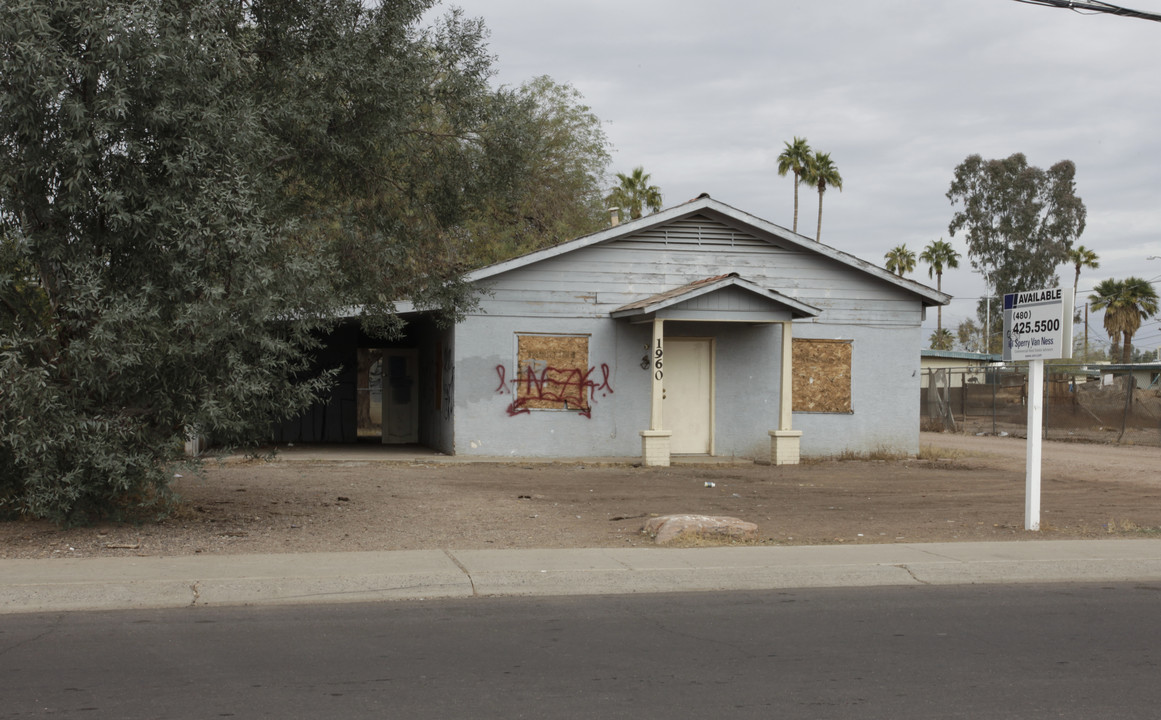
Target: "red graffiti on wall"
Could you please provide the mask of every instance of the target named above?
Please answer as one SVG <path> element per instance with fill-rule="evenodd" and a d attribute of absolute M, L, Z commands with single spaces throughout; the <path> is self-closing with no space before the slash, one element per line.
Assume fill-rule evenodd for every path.
<path fill-rule="evenodd" d="M 559 368 L 548 366 L 538 369 L 531 364 L 524 367 L 513 380 L 507 381 L 505 365 L 495 366 L 500 381 L 495 391 L 499 394 L 510 394 L 509 383 L 515 388 L 515 398 L 507 408 L 507 415 L 512 416 L 529 413 L 533 409 L 563 409 L 576 410 L 584 417 L 591 418 L 592 403 L 596 400 L 598 391 L 602 398 L 614 392 L 610 382 L 611 370 L 607 364 L 602 363 L 599 367 L 591 367 L 586 370 L 579 368 Z M 599 368 L 600 376 L 595 376 Z"/>

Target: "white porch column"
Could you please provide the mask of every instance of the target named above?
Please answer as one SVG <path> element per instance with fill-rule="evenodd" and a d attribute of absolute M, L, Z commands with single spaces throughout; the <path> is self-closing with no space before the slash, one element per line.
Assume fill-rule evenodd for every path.
<path fill-rule="evenodd" d="M 663 429 L 663 386 L 664 364 L 664 333 L 663 326 L 664 320 L 655 318 L 652 325 L 653 329 L 650 351 L 651 393 L 651 408 L 650 429 L 655 431 Z"/>
<path fill-rule="evenodd" d="M 778 429 L 768 431 L 771 438 L 770 462 L 775 465 L 798 464 L 800 460 L 800 439 L 803 432 L 792 429 L 792 387 L 793 381 L 792 352 L 792 333 L 790 321 L 782 321 L 781 326 L 781 372 L 779 418 Z"/>
<path fill-rule="evenodd" d="M 793 379 L 792 356 L 792 322 L 786 321 L 781 323 L 781 355 L 780 406 L 778 430 L 783 431 L 790 430 L 792 426 L 792 391 Z"/>
<path fill-rule="evenodd" d="M 642 461 L 644 466 L 670 466 L 670 439 L 673 432 L 663 429 L 663 402 L 664 352 L 664 339 L 663 320 L 654 317 L 652 339 L 649 355 L 651 364 L 649 370 L 651 374 L 651 400 L 650 429 L 639 432 L 642 438 Z"/>

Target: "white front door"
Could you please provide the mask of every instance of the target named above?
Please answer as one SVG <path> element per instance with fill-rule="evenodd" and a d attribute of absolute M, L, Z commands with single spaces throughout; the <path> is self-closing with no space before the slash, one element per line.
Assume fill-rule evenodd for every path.
<path fill-rule="evenodd" d="M 675 454 L 712 454 L 712 415 L 713 341 L 709 339 L 664 338 L 663 421 L 666 429 L 671 430 L 671 452 Z"/>

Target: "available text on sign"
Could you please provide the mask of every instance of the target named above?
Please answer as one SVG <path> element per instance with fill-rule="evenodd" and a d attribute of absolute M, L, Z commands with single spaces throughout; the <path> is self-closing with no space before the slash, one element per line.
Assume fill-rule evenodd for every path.
<path fill-rule="evenodd" d="M 1003 360 L 1007 362 L 1025 360 L 1037 360 L 1067 358 L 1071 357 L 1072 334 L 1073 292 L 1067 288 L 1054 288 L 1004 294 L 1004 329 Z"/>

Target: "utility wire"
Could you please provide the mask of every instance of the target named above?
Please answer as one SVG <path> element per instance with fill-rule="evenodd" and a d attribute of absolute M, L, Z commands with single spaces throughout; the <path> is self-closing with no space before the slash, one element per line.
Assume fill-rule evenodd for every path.
<path fill-rule="evenodd" d="M 1073 10 L 1078 12 L 1087 11 L 1091 13 L 1102 13 L 1161 22 L 1161 14 L 1152 13 L 1130 9 L 1097 0 L 1080 1 L 1068 0 L 1015 0 L 1018 2 Z"/>

